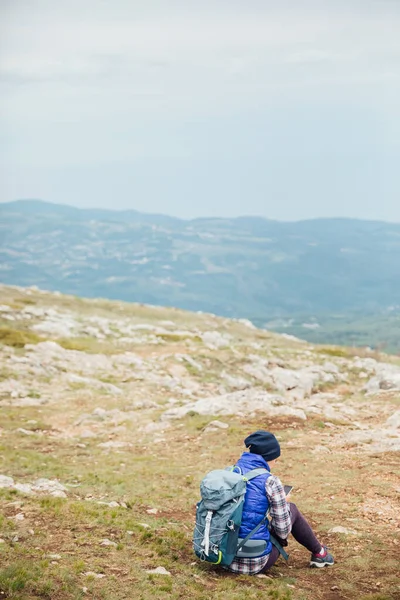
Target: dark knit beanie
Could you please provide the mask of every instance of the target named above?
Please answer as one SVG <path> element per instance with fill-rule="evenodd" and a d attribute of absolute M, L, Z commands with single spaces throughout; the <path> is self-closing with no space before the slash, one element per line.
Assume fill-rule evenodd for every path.
<path fill-rule="evenodd" d="M 281 455 L 279 442 L 273 434 L 267 431 L 259 430 L 248 436 L 244 441 L 246 448 L 248 448 L 249 452 L 261 455 L 266 462 L 277 458 Z"/>

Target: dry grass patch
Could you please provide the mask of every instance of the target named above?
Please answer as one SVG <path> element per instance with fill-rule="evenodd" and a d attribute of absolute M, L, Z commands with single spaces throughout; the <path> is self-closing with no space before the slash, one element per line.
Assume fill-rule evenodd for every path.
<path fill-rule="evenodd" d="M 154 598 L 235 599 L 341 600 L 379 594 L 390 600 L 396 598 L 395 533 L 388 522 L 366 519 L 360 511 L 365 497 L 365 488 L 371 468 L 363 459 L 338 452 L 335 457 L 311 455 L 309 448 L 318 436 L 311 435 L 314 425 L 288 419 L 272 420 L 240 420 L 229 417 L 230 430 L 204 435 L 204 427 L 213 418 L 194 415 L 187 417 L 166 433 L 166 442 L 160 445 L 138 444 L 118 452 L 104 452 L 93 442 L 81 450 L 72 442 L 55 440 L 47 453 L 43 441 L 26 439 L 6 466 L 8 473 L 23 481 L 41 475 L 71 484 L 67 499 L 28 497 L 4 490 L 1 496 L 5 514 L 1 531 L 6 540 L 0 578 L 1 588 L 9 598 L 24 600 L 29 598 L 74 599 L 82 597 L 84 586 L 94 598 L 139 598 L 149 600 Z M 319 535 L 331 547 L 337 562 L 330 572 L 317 572 L 307 569 L 308 553 L 291 541 L 289 567 L 281 561 L 271 571 L 271 579 L 234 576 L 197 562 L 192 554 L 191 539 L 199 481 L 207 470 L 233 463 L 243 449 L 242 440 L 256 425 L 274 429 L 281 440 L 284 453 L 276 471 L 283 481 L 294 485 L 293 499 L 309 518 Z M 369 495 L 392 498 L 393 490 L 389 486 L 397 470 L 395 464 L 382 457 L 374 459 L 373 469 L 377 476 L 369 485 Z M 357 537 L 326 533 L 330 528 L 339 524 L 358 530 Z M 145 572 L 157 566 L 164 566 L 172 576 L 149 575 Z M 125 501 L 127 508 L 111 508 L 96 502 Z M 25 514 L 25 520 L 17 525 L 10 519 L 18 509 Z M 99 579 L 84 575 L 88 571 L 106 575 Z M 299 443 L 297 449 L 285 444 L 292 439 Z M 108 539 L 116 545 L 101 546 L 102 539 Z M 63 558 L 54 561 L 46 557 L 58 553 Z M 12 542 L 12 533 L 18 529 L 18 541 Z M 12 503 L 16 501 L 24 503 L 17 509 Z M 156 514 L 147 513 L 152 508 L 158 509 Z"/>
<path fill-rule="evenodd" d="M 24 329 L 20 329 L 13 327 L 1 325 L 0 328 L 0 344 L 1 344 L 15 348 L 23 348 L 27 344 L 36 344 L 42 341 L 45 341 L 45 339 L 31 331 Z"/>

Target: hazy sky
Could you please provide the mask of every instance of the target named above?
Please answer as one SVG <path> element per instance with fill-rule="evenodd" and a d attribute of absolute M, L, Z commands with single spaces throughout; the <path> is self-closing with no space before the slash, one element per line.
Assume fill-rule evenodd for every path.
<path fill-rule="evenodd" d="M 400 0 L 61 0 L 0 0 L 0 158 L 1 162 L 0 201 L 31 197 L 85 207 L 129 208 L 184 217 L 253 214 L 287 220 L 324 216 L 347 216 L 400 221 Z"/>

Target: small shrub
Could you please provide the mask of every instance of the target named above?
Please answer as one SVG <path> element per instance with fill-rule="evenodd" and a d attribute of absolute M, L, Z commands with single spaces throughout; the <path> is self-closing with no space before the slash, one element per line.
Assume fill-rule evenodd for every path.
<path fill-rule="evenodd" d="M 24 330 L 20 330 L 9 327 L 0 327 L 0 343 L 4 345 L 9 346 L 16 348 L 23 348 L 27 344 L 36 344 L 45 340 L 31 331 Z"/>
<path fill-rule="evenodd" d="M 66 350 L 74 350 L 91 354 L 95 354 L 99 353 L 106 354 L 115 354 L 120 352 L 115 344 L 111 344 L 106 341 L 98 340 L 88 336 L 87 337 L 61 338 L 57 339 L 57 343 Z"/>
<path fill-rule="evenodd" d="M 23 305 L 35 305 L 36 303 L 36 301 L 30 298 L 22 297 L 21 296 L 18 300 L 19 303 Z"/>
<path fill-rule="evenodd" d="M 187 412 L 187 416 L 190 417 L 194 417 L 199 415 L 200 414 L 195 411 L 191 410 Z"/>
<path fill-rule="evenodd" d="M 55 514 L 59 514 L 64 504 L 64 499 L 62 498 L 53 497 L 49 496 L 50 497 L 45 497 L 41 499 L 40 500 L 40 504 L 42 508 L 42 509 L 51 511 Z"/>
<path fill-rule="evenodd" d="M 348 358 L 350 357 L 348 350 L 343 348 L 333 347 L 325 347 L 317 350 L 317 352 L 324 355 L 337 357 Z"/>
<path fill-rule="evenodd" d="M 19 592 L 27 588 L 31 584 L 36 581 L 40 575 L 40 570 L 36 567 L 34 571 L 25 566 L 25 564 L 19 563 L 6 567 L 0 571 L 0 591 L 6 594 L 6 596 Z"/>
<path fill-rule="evenodd" d="M 85 352 L 89 351 L 93 346 L 93 340 L 90 338 L 62 338 L 57 340 L 58 344 L 67 350 L 73 350 Z"/>
<path fill-rule="evenodd" d="M 5 368 L 1 368 L 0 371 L 0 381 L 4 381 L 13 377 L 13 373 L 9 370 Z"/>
<path fill-rule="evenodd" d="M 156 333 L 155 336 L 167 342 L 180 342 L 184 341 L 188 339 L 192 339 L 191 336 L 175 334 L 176 333 Z"/>

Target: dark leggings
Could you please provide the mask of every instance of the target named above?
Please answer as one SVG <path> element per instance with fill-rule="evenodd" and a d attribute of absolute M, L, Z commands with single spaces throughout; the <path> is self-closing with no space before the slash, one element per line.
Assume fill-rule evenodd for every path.
<path fill-rule="evenodd" d="M 319 553 L 321 549 L 321 545 L 308 522 L 298 509 L 294 503 L 289 503 L 292 527 L 291 532 L 296 541 L 299 543 L 312 553 Z M 263 570 L 264 571 L 273 566 L 279 557 L 279 552 L 275 546 L 273 546 L 266 565 Z"/>

